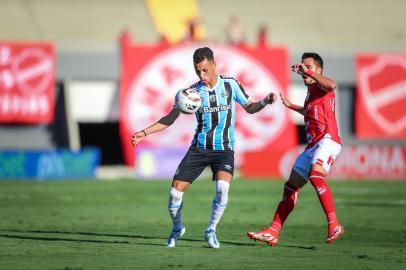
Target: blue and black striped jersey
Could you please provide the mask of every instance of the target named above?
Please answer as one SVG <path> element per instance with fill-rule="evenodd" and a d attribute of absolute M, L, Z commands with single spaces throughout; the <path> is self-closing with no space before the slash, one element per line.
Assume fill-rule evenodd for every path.
<path fill-rule="evenodd" d="M 195 88 L 200 94 L 202 101 L 201 108 L 195 113 L 198 123 L 192 143 L 192 145 L 202 149 L 223 150 L 229 149 L 234 150 L 234 142 L 235 108 L 235 102 L 236 102 L 243 106 L 247 104 L 249 100 L 249 96 L 245 92 L 243 88 L 238 81 L 231 77 L 218 76 L 216 85 L 213 89 L 209 89 L 204 83 L 199 82 L 191 86 L 191 88 Z"/>

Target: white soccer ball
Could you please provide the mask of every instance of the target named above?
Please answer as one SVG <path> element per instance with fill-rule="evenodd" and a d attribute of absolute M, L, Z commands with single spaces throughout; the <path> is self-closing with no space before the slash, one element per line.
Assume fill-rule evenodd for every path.
<path fill-rule="evenodd" d="M 199 93 L 196 89 L 192 88 L 187 88 L 189 89 L 183 89 L 178 91 L 175 98 L 175 103 L 176 107 L 184 113 L 190 114 L 193 113 L 197 112 L 201 106 L 201 98 Z"/>

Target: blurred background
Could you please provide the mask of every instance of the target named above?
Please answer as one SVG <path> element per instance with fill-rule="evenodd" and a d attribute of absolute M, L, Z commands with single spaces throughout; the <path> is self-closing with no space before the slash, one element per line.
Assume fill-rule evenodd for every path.
<path fill-rule="evenodd" d="M 302 104 L 307 92 L 299 77 L 289 71 L 289 66 L 300 61 L 302 52 L 317 51 L 325 61 L 324 74 L 337 82 L 337 116 L 344 149 L 332 173 L 334 179 L 406 179 L 406 2 L 402 0 L 283 0 L 218 1 L 204 0 L 0 0 L 0 179 L 51 179 L 116 178 L 170 179 L 187 148 L 194 130 L 194 119 L 190 117 L 164 133 L 151 136 L 145 146 L 135 151 L 128 142 L 131 133 L 155 122 L 168 110 L 177 90 L 196 81 L 192 64 L 193 49 L 203 46 L 211 46 L 219 60 L 221 71 L 240 80 L 250 95 L 259 98 L 269 91 L 284 92 L 295 104 Z M 305 142 L 303 119 L 278 105 L 245 120 L 252 129 L 253 135 L 246 135 L 244 124 L 237 126 L 237 140 L 241 142 L 237 163 L 241 177 L 286 178 L 294 158 Z M 189 130 L 179 138 L 175 131 Z M 161 71 L 166 66 L 173 69 Z"/>

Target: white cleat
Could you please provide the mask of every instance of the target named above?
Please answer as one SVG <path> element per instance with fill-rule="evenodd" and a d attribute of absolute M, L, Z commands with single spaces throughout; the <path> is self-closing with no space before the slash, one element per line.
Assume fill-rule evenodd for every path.
<path fill-rule="evenodd" d="M 209 247 L 218 249 L 220 246 L 219 242 L 216 236 L 216 232 L 214 230 L 210 229 L 205 232 L 205 236 L 204 238 L 208 243 Z"/>
<path fill-rule="evenodd" d="M 171 233 L 166 242 L 166 247 L 171 248 L 175 247 L 176 245 L 177 240 L 183 236 L 186 230 L 185 226 L 184 225 L 181 229 L 174 231 L 176 230 L 172 230 Z"/>

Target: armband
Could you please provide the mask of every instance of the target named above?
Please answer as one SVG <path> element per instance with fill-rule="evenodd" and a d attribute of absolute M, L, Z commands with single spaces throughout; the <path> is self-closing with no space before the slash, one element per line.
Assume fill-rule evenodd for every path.
<path fill-rule="evenodd" d="M 305 73 L 307 75 L 311 77 L 314 73 L 312 70 L 308 69 Z"/>
<path fill-rule="evenodd" d="M 147 135 L 145 131 L 146 130 L 142 130 L 142 132 L 143 132 L 146 139 Z"/>

